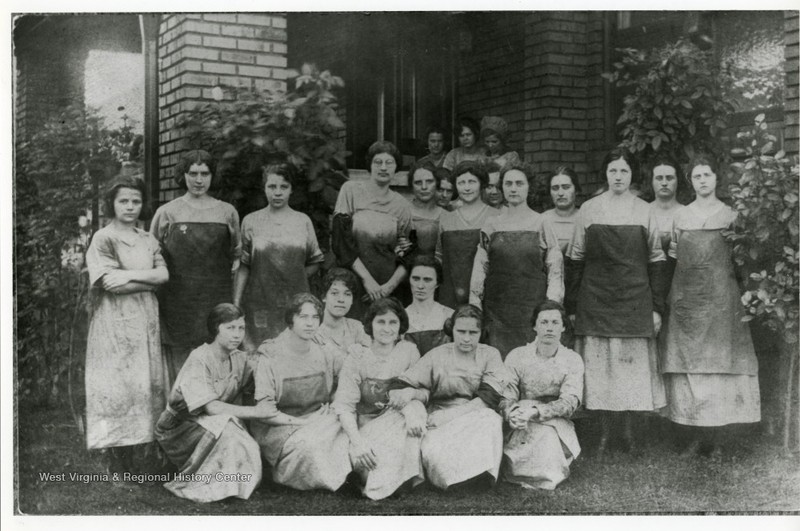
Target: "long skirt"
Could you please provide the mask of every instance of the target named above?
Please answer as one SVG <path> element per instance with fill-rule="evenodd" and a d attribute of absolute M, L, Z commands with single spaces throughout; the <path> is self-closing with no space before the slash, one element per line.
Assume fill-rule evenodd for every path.
<path fill-rule="evenodd" d="M 503 476 L 504 480 L 525 487 L 552 490 L 569 476 L 569 466 L 580 453 L 580 448 L 572 422 L 566 419 L 554 418 L 542 423 L 530 422 L 525 429 L 513 430 L 509 435 L 505 445 L 504 454 L 506 459 Z"/>
<path fill-rule="evenodd" d="M 357 470 L 364 483 L 362 490 L 363 494 L 370 499 L 377 500 L 388 497 L 404 484 L 411 481 L 413 487 L 423 482 L 424 478 L 420 449 L 422 438 L 407 435 L 404 415 L 397 411 L 387 411 L 364 425 L 360 430 L 362 436 L 376 454 L 377 468 L 371 471 Z"/>
<path fill-rule="evenodd" d="M 163 486 L 178 497 L 200 502 L 210 502 L 232 497 L 248 499 L 262 479 L 262 466 L 258 445 L 236 418 L 225 415 L 206 416 L 210 423 L 223 426 L 218 435 L 193 420 L 181 420 L 166 410 L 160 417 L 155 430 L 157 440 L 169 458 L 180 470 L 173 480 Z M 226 423 L 216 422 L 223 417 L 229 417 Z"/>
<path fill-rule="evenodd" d="M 761 420 L 759 383 L 757 375 L 719 374 L 694 374 L 666 373 L 664 377 L 669 406 L 662 413 L 672 421 L 682 425 L 711 427 L 737 423 L 753 423 Z"/>
<path fill-rule="evenodd" d="M 438 488 L 443 489 L 476 477 L 487 472 L 496 480 L 499 476 L 499 472 L 503 451 L 502 418 L 492 410 L 487 408 L 470 412 L 442 425 L 428 430 L 423 438 L 421 448 L 423 464 L 427 479 Z"/>
<path fill-rule="evenodd" d="M 352 470 L 349 455 L 349 439 L 341 427 L 337 417 L 332 411 L 324 414 L 311 413 L 316 416 L 311 423 L 301 426 L 270 426 L 263 435 L 256 435 L 263 457 L 272 467 L 272 479 L 276 483 L 300 490 L 325 489 L 334 491 L 341 487 Z"/>
<path fill-rule="evenodd" d="M 169 386 L 166 364 L 161 351 L 158 307 L 155 295 L 151 291 L 117 295 L 104 291 L 95 301 L 87 340 L 85 379 L 87 419 L 87 448 L 91 449 L 142 444 L 154 441 L 153 429 L 165 407 Z"/>
<path fill-rule="evenodd" d="M 584 402 L 586 410 L 629 411 L 654 411 L 666 406 L 665 389 L 659 369 L 656 340 L 645 338 L 626 338 L 587 336 L 578 336 L 576 340 L 576 350 L 582 356 L 585 367 L 585 381 Z"/>

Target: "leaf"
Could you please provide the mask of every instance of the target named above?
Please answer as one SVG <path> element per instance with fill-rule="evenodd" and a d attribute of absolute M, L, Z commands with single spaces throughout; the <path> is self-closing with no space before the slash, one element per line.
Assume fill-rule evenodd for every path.
<path fill-rule="evenodd" d="M 657 136 L 652 139 L 652 146 L 655 151 L 658 151 L 662 141 L 662 138 L 659 136 Z"/>
<path fill-rule="evenodd" d="M 680 103 L 684 108 L 689 109 L 691 110 L 693 107 L 691 103 L 687 100 L 684 99 L 680 101 Z"/>

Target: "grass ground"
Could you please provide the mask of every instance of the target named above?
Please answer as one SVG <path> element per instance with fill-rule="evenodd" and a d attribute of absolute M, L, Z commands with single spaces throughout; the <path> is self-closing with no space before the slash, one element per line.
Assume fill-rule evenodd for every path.
<path fill-rule="evenodd" d="M 646 442 L 636 454 L 613 452 L 601 461 L 590 453 L 595 434 L 590 420 L 577 421 L 579 437 L 586 450 L 573 465 L 571 477 L 555 491 L 532 491 L 502 482 L 490 490 L 475 488 L 454 492 L 441 492 L 424 485 L 401 497 L 375 502 L 361 498 L 354 489 L 346 487 L 338 493 L 293 491 L 268 483 L 261 486 L 248 501 L 234 499 L 208 504 L 198 504 L 174 497 L 158 484 L 121 486 L 103 482 L 81 483 L 41 481 L 40 473 L 102 473 L 102 460 L 84 450 L 83 441 L 67 410 L 20 411 L 17 434 L 16 513 L 28 514 L 133 515 L 226 515 L 433 514 L 529 514 L 767 512 L 800 511 L 800 459 L 795 455 L 785 455 L 774 441 L 753 428 L 732 430 L 727 433 L 723 454 L 720 458 L 684 457 L 677 454 L 669 426 L 657 418 L 638 428 Z"/>

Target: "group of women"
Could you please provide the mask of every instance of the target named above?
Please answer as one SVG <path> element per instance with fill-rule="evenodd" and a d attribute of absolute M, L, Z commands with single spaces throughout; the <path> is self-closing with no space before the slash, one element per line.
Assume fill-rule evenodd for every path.
<path fill-rule="evenodd" d="M 141 181 L 116 179 L 105 196 L 112 223 L 94 235 L 87 257 L 93 296 L 86 371 L 88 448 L 109 448 L 110 470 L 131 469 L 131 447 L 156 440 L 180 473 L 165 486 L 178 496 L 200 501 L 249 496 L 261 480 L 262 463 L 267 463 L 274 482 L 299 489 L 338 489 L 354 473 L 366 497 L 380 499 L 426 481 L 439 488 L 502 478 L 531 488 L 556 488 L 581 450 L 570 418 L 579 406 L 599 412 L 603 427 L 597 452 L 605 452 L 614 420 L 621 419 L 626 446 L 634 446 L 629 412 L 660 412 L 679 425 L 704 428 L 689 449 L 695 452 L 714 432 L 707 427 L 760 420 L 757 366 L 747 326 L 743 326 L 734 269 L 721 231 L 731 226 L 736 214 L 715 196 L 720 183 L 712 160 L 693 159 L 686 175 L 697 197 L 686 207 L 676 202 L 681 170 L 672 160 L 658 159 L 652 170 L 653 203 L 647 204 L 631 187 L 640 177 L 637 161 L 625 150 L 610 151 L 600 167 L 607 187 L 577 209 L 578 179 L 570 168 L 557 168 L 547 182 L 554 208 L 540 215 L 528 206 L 533 176 L 504 145 L 507 126 L 501 118 L 486 117 L 479 132 L 474 122 L 463 122 L 460 147 L 443 156 L 441 131 L 429 133 L 430 154 L 409 169 L 412 202 L 390 188 L 401 155 L 390 142 L 375 142 L 367 152 L 370 179 L 343 184 L 332 220 L 332 245 L 337 264 L 326 273 L 322 301 L 310 294 L 308 280 L 324 262 L 310 219 L 288 206 L 296 173 L 287 165 L 266 166 L 262 179 L 268 206 L 239 220 L 233 207 L 208 195 L 214 181 L 214 160 L 204 151 L 187 152 L 176 169 L 177 181 L 187 193 L 158 209 L 148 234 L 137 227 L 145 193 Z"/>

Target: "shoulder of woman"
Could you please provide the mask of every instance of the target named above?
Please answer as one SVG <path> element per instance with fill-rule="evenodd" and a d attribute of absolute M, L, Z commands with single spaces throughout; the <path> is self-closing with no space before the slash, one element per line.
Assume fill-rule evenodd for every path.
<path fill-rule="evenodd" d="M 420 357 L 419 351 L 417 345 L 409 341 L 405 340 L 400 340 L 397 344 L 395 348 L 401 355 L 411 357 Z"/>
<path fill-rule="evenodd" d="M 479 343 L 478 346 L 478 354 L 479 354 L 487 358 L 498 357 L 496 358 L 502 359 L 502 358 L 498 349 L 487 344 Z"/>
<path fill-rule="evenodd" d="M 350 359 L 352 357 L 354 361 L 359 361 L 363 359 L 368 353 L 368 347 L 357 343 L 349 346 L 346 352 L 346 359 Z"/>
<path fill-rule="evenodd" d="M 280 355 L 282 348 L 280 336 L 275 338 L 266 340 L 259 345 L 254 354 L 257 359 L 266 359 L 270 360 L 275 359 Z"/>
<path fill-rule="evenodd" d="M 568 364 L 583 366 L 583 358 L 578 353 L 571 349 L 567 347 L 562 345 L 559 349 L 558 354 L 564 357 Z"/>

